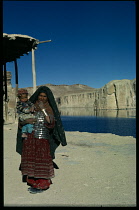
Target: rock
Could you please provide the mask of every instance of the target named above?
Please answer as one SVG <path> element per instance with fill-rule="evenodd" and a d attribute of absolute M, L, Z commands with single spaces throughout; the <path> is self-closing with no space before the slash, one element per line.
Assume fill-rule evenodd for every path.
<path fill-rule="evenodd" d="M 115 80 L 111 81 L 101 88 L 85 92 L 72 94 L 68 94 L 64 95 L 59 98 L 59 106 L 60 108 L 75 107 L 91 107 L 94 109 L 127 109 L 136 108 L 136 79 L 132 80 L 129 80 L 125 79 L 123 80 Z"/>
<path fill-rule="evenodd" d="M 76 108 L 74 107 L 83 108 L 91 108 L 93 112 L 93 110 L 108 110 L 113 109 L 117 110 L 122 109 L 135 109 L 136 107 L 136 79 L 131 80 L 126 79 L 122 80 L 115 80 L 111 81 L 105 85 L 101 88 L 97 88 L 97 89 L 90 87 L 89 86 L 80 84 L 68 85 L 62 84 L 64 85 L 58 85 L 48 84 L 42 85 L 49 87 L 53 93 L 57 104 L 59 108 L 59 109 L 66 108 Z M 8 120 L 14 121 L 13 120 L 13 118 L 17 115 L 15 107 L 16 107 L 15 88 L 12 88 L 11 81 L 11 76 L 12 78 L 11 72 L 7 72 L 7 84 L 8 100 L 6 103 L 4 100 L 4 96 L 3 98 L 4 104 L 3 102 L 4 108 L 4 119 L 5 117 L 5 108 L 7 104 L 8 110 Z M 29 94 L 29 98 L 33 93 L 33 88 L 31 87 L 27 87 L 28 92 Z M 41 86 L 37 86 L 37 88 L 39 87 Z"/>

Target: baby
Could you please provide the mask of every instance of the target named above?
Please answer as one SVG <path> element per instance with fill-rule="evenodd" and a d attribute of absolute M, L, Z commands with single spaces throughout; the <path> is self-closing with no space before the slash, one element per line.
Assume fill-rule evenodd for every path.
<path fill-rule="evenodd" d="M 18 100 L 17 105 L 16 107 L 20 122 L 21 121 L 23 121 L 30 118 L 35 118 L 35 116 L 33 114 L 35 108 L 33 103 L 31 103 L 28 99 L 28 93 L 26 89 L 20 89 L 19 91 L 18 89 L 18 94 L 19 102 Z M 33 129 L 33 125 L 31 124 L 27 124 L 22 127 L 22 138 L 27 137 L 27 133 L 31 133 Z"/>

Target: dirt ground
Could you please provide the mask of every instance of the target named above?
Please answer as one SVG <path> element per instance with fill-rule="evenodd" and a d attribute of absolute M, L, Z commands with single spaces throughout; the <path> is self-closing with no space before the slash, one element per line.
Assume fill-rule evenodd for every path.
<path fill-rule="evenodd" d="M 74 207 L 78 206 L 81 207 L 127 207 L 136 207 L 136 139 L 130 136 L 125 137 L 112 134 L 77 132 L 66 132 L 67 141 L 68 145 L 64 147 L 60 145 L 56 151 L 56 158 L 54 160 L 59 167 L 59 169 L 55 169 L 55 176 L 52 180 L 53 183 L 50 188 L 42 193 L 34 194 L 29 193 L 27 184 L 22 182 L 21 172 L 18 170 L 21 157 L 16 151 L 16 141 L 17 123 L 4 125 L 4 207 L 21 206 L 21 207 L 34 206 L 52 206 L 59 207 L 57 206 Z"/>

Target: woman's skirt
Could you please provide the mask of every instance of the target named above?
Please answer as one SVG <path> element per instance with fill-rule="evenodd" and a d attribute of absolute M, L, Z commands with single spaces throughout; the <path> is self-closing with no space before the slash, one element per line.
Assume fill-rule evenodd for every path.
<path fill-rule="evenodd" d="M 23 142 L 23 146 L 21 158 L 21 172 L 23 176 L 27 175 L 27 183 L 35 188 L 43 189 L 47 189 L 52 182 L 51 183 L 51 178 L 55 177 L 54 176 L 54 169 L 52 159 L 50 153 L 50 148 L 49 141 L 46 139 L 42 139 L 34 138 L 34 134 L 33 133 L 29 134 L 28 132 L 27 136 L 28 135 L 27 139 L 24 139 Z"/>

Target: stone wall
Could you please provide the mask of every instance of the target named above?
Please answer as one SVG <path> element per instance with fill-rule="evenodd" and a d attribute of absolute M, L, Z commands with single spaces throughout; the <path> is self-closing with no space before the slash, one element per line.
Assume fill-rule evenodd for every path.
<path fill-rule="evenodd" d="M 3 95 L 3 119 L 6 121 L 13 123 L 15 120 L 16 111 L 15 108 L 15 90 L 16 89 L 12 88 L 11 80 L 12 76 L 10 71 L 5 72 L 7 73 L 7 95 L 8 97 L 6 101 L 5 100 L 5 95 Z M 3 77 L 3 90 L 5 93 L 5 82 Z M 5 110 L 7 110 L 7 120 L 5 114 Z"/>

